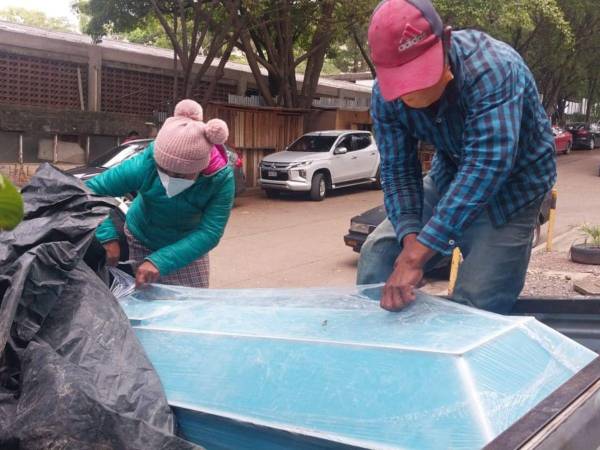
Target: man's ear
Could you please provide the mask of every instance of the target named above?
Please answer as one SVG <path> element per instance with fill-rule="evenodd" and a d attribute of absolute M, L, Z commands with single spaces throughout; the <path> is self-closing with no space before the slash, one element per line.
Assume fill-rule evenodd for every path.
<path fill-rule="evenodd" d="M 443 31 L 443 35 L 444 51 L 447 54 L 450 50 L 451 45 L 451 41 L 452 27 L 450 26 L 446 26 Z"/>

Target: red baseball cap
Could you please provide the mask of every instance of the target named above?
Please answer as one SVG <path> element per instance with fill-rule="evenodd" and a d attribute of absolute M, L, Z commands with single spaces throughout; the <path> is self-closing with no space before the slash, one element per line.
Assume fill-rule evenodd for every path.
<path fill-rule="evenodd" d="M 382 95 L 386 101 L 391 101 L 411 92 L 428 88 L 434 85 L 441 79 L 444 67 L 443 44 L 443 22 L 429 0 L 384 0 L 378 5 L 372 16 L 368 34 L 372 60 L 376 68 L 377 78 Z"/>

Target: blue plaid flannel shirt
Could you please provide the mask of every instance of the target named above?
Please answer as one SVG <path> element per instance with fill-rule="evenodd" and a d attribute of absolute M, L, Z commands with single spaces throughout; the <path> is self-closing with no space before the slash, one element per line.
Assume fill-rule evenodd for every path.
<path fill-rule="evenodd" d="M 466 30 L 453 33 L 449 57 L 454 78 L 441 98 L 437 109 L 411 109 L 398 100 L 387 102 L 382 98 L 378 85 L 374 87 L 371 111 L 376 139 L 381 157 L 381 178 L 387 213 L 400 242 L 406 234 L 417 233 L 419 242 L 442 254 L 449 255 L 463 233 L 483 209 L 487 210 L 494 226 L 502 226 L 517 212 L 549 191 L 556 181 L 554 140 L 549 121 L 541 103 L 534 78 L 521 57 L 509 46 L 479 31 Z M 422 224 L 423 195 L 422 172 L 417 151 L 418 140 L 433 144 L 436 150 L 429 173 L 442 196 L 431 219 Z"/>

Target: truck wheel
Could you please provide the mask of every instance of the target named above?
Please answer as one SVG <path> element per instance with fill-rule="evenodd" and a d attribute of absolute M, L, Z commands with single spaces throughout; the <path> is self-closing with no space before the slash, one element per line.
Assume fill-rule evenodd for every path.
<path fill-rule="evenodd" d="M 381 190 L 382 189 L 381 182 L 381 178 L 380 167 L 378 167 L 377 172 L 375 177 L 376 179 L 376 181 L 371 185 L 373 189 L 377 190 Z"/>
<path fill-rule="evenodd" d="M 322 173 L 317 173 L 319 174 L 314 175 L 312 181 L 310 193 L 310 199 L 314 201 L 321 201 L 325 198 L 327 190 L 327 185 L 325 177 Z"/>
<path fill-rule="evenodd" d="M 533 238 L 532 247 L 533 248 L 537 247 L 540 243 L 541 237 L 541 224 L 538 222 L 534 230 Z"/>
<path fill-rule="evenodd" d="M 280 194 L 281 193 L 277 190 L 273 189 L 266 189 L 265 192 L 267 197 L 272 199 L 279 198 Z"/>

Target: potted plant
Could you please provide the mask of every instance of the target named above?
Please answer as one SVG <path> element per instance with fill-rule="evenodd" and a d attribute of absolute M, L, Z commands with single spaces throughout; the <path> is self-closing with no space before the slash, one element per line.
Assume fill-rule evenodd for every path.
<path fill-rule="evenodd" d="M 21 195 L 15 186 L 4 175 L 0 174 L 0 231 L 7 230 L 11 230 L 19 224 L 23 218 L 23 201 Z"/>
<path fill-rule="evenodd" d="M 573 244 L 571 248 L 571 259 L 575 262 L 585 264 L 593 264 L 600 265 L 600 226 L 596 225 L 582 225 L 581 230 L 585 233 L 586 237 L 584 244 Z"/>

